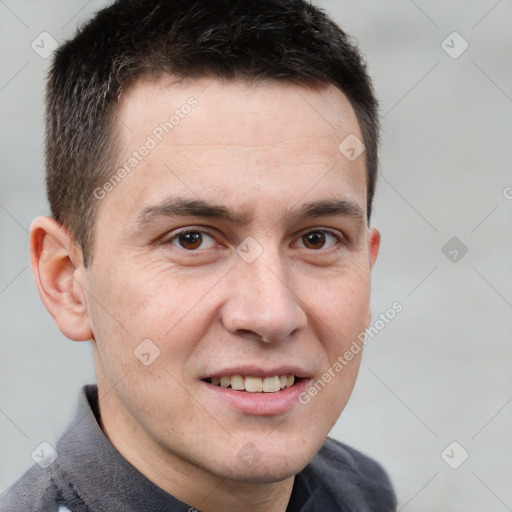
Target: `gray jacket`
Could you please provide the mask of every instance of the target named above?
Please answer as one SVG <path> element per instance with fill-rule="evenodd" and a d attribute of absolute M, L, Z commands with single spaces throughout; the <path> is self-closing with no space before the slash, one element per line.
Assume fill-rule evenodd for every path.
<path fill-rule="evenodd" d="M 75 417 L 57 443 L 56 454 L 41 453 L 42 461 L 32 467 L 14 484 L 0 496 L 0 512 L 63 512 L 69 510 L 76 512 L 187 512 L 195 510 L 155 485 L 130 464 L 113 446 L 103 433 L 98 423 L 99 413 L 97 389 L 96 385 L 87 385 L 81 390 Z M 287 512 L 394 512 L 396 508 L 396 498 L 386 473 L 376 462 L 357 451 L 328 437 L 318 453 L 302 471 L 296 475 Z M 54 455 L 49 459 L 42 456 Z"/>

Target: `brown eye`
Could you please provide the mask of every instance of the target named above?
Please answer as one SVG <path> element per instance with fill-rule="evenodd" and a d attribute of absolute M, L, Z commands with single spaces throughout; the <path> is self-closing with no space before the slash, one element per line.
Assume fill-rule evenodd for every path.
<path fill-rule="evenodd" d="M 340 241 L 338 237 L 334 234 L 328 231 L 320 231 L 312 231 L 306 234 L 301 237 L 302 242 L 306 248 L 316 250 L 325 248 L 327 241 L 327 237 L 330 237 L 334 241 L 328 248 L 333 246 Z"/>
<path fill-rule="evenodd" d="M 314 232 L 304 235 L 302 238 L 307 248 L 314 249 L 321 249 L 325 243 L 325 234 L 322 232 Z"/>
<path fill-rule="evenodd" d="M 202 234 L 198 232 L 189 232 L 187 233 L 183 233 L 178 235 L 177 239 L 183 248 L 191 250 L 196 249 L 201 245 L 202 241 Z"/>
<path fill-rule="evenodd" d="M 174 245 L 188 251 L 195 251 L 200 248 L 205 249 L 211 248 L 215 245 L 215 241 L 208 233 L 196 230 L 190 230 L 188 231 L 183 231 L 176 234 L 164 242 L 166 244 Z M 209 239 L 209 245 L 207 244 Z"/>

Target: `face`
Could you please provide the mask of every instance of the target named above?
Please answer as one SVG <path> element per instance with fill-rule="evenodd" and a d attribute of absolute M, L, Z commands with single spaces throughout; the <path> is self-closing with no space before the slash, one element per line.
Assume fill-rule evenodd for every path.
<path fill-rule="evenodd" d="M 80 269 L 80 279 L 87 291 L 87 319 L 93 334 L 103 426 L 115 445 L 124 446 L 134 459 L 174 463 L 223 478 L 249 482 L 270 482 L 284 479 L 300 471 L 319 448 L 349 399 L 359 369 L 360 351 L 340 371 L 332 367 L 369 323 L 370 270 L 378 250 L 378 232 L 367 228 L 365 161 L 338 147 L 349 136 L 363 139 L 353 110 L 345 95 L 331 86 L 316 91 L 288 84 L 267 83 L 256 85 L 205 79 L 179 83 L 161 79 L 157 82 L 138 82 L 123 95 L 118 115 L 121 156 L 118 176 L 96 191 L 99 201 L 93 261 L 87 269 Z M 319 378 L 324 383 L 313 397 L 308 391 Z M 321 378 L 331 369 L 331 379 Z"/>

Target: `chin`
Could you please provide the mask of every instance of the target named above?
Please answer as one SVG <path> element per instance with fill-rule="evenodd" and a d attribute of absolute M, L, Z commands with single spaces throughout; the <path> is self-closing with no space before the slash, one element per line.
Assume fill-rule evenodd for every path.
<path fill-rule="evenodd" d="M 266 471 L 259 470 L 251 475 L 247 475 L 247 477 L 241 481 L 249 483 L 263 484 L 267 484 L 280 482 L 286 480 L 291 477 L 293 477 L 298 473 L 307 465 L 307 460 L 306 463 L 302 465 L 298 466 L 294 469 L 286 468 L 286 471 L 281 468 L 274 468 L 270 470 Z"/>
<path fill-rule="evenodd" d="M 264 484 L 273 483 L 285 480 L 299 473 L 309 462 L 316 452 L 313 448 L 297 445 L 294 449 L 280 450 L 267 450 L 261 453 L 252 443 L 248 443 L 245 447 L 236 454 L 234 459 L 221 464 L 221 472 L 218 465 L 216 473 L 223 477 L 238 482 Z M 300 446 L 303 450 L 298 450 Z"/>
<path fill-rule="evenodd" d="M 276 483 L 287 479 L 297 474 L 306 466 L 309 461 L 305 459 L 302 463 L 272 464 L 266 464 L 260 463 L 250 467 L 239 465 L 233 473 L 233 470 L 229 476 L 230 479 L 241 483 L 264 484 Z"/>

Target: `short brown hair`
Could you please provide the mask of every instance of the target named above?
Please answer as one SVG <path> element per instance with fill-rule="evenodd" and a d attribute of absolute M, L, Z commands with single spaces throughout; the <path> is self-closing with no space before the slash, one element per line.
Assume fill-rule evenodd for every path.
<path fill-rule="evenodd" d="M 92 259 L 95 219 L 98 202 L 93 195 L 95 188 L 106 181 L 115 168 L 118 153 L 113 127 L 121 91 L 140 77 L 170 74 L 180 77 L 214 77 L 235 80 L 276 80 L 315 86 L 333 84 L 345 93 L 353 106 L 360 125 L 366 150 L 368 220 L 370 216 L 377 174 L 379 126 L 376 100 L 363 58 L 346 34 L 322 11 L 305 0 L 146 0 L 118 0 L 99 12 L 68 41 L 57 50 L 48 78 L 46 102 L 46 177 L 47 193 L 53 217 L 69 231 L 82 250 L 85 264 Z"/>

